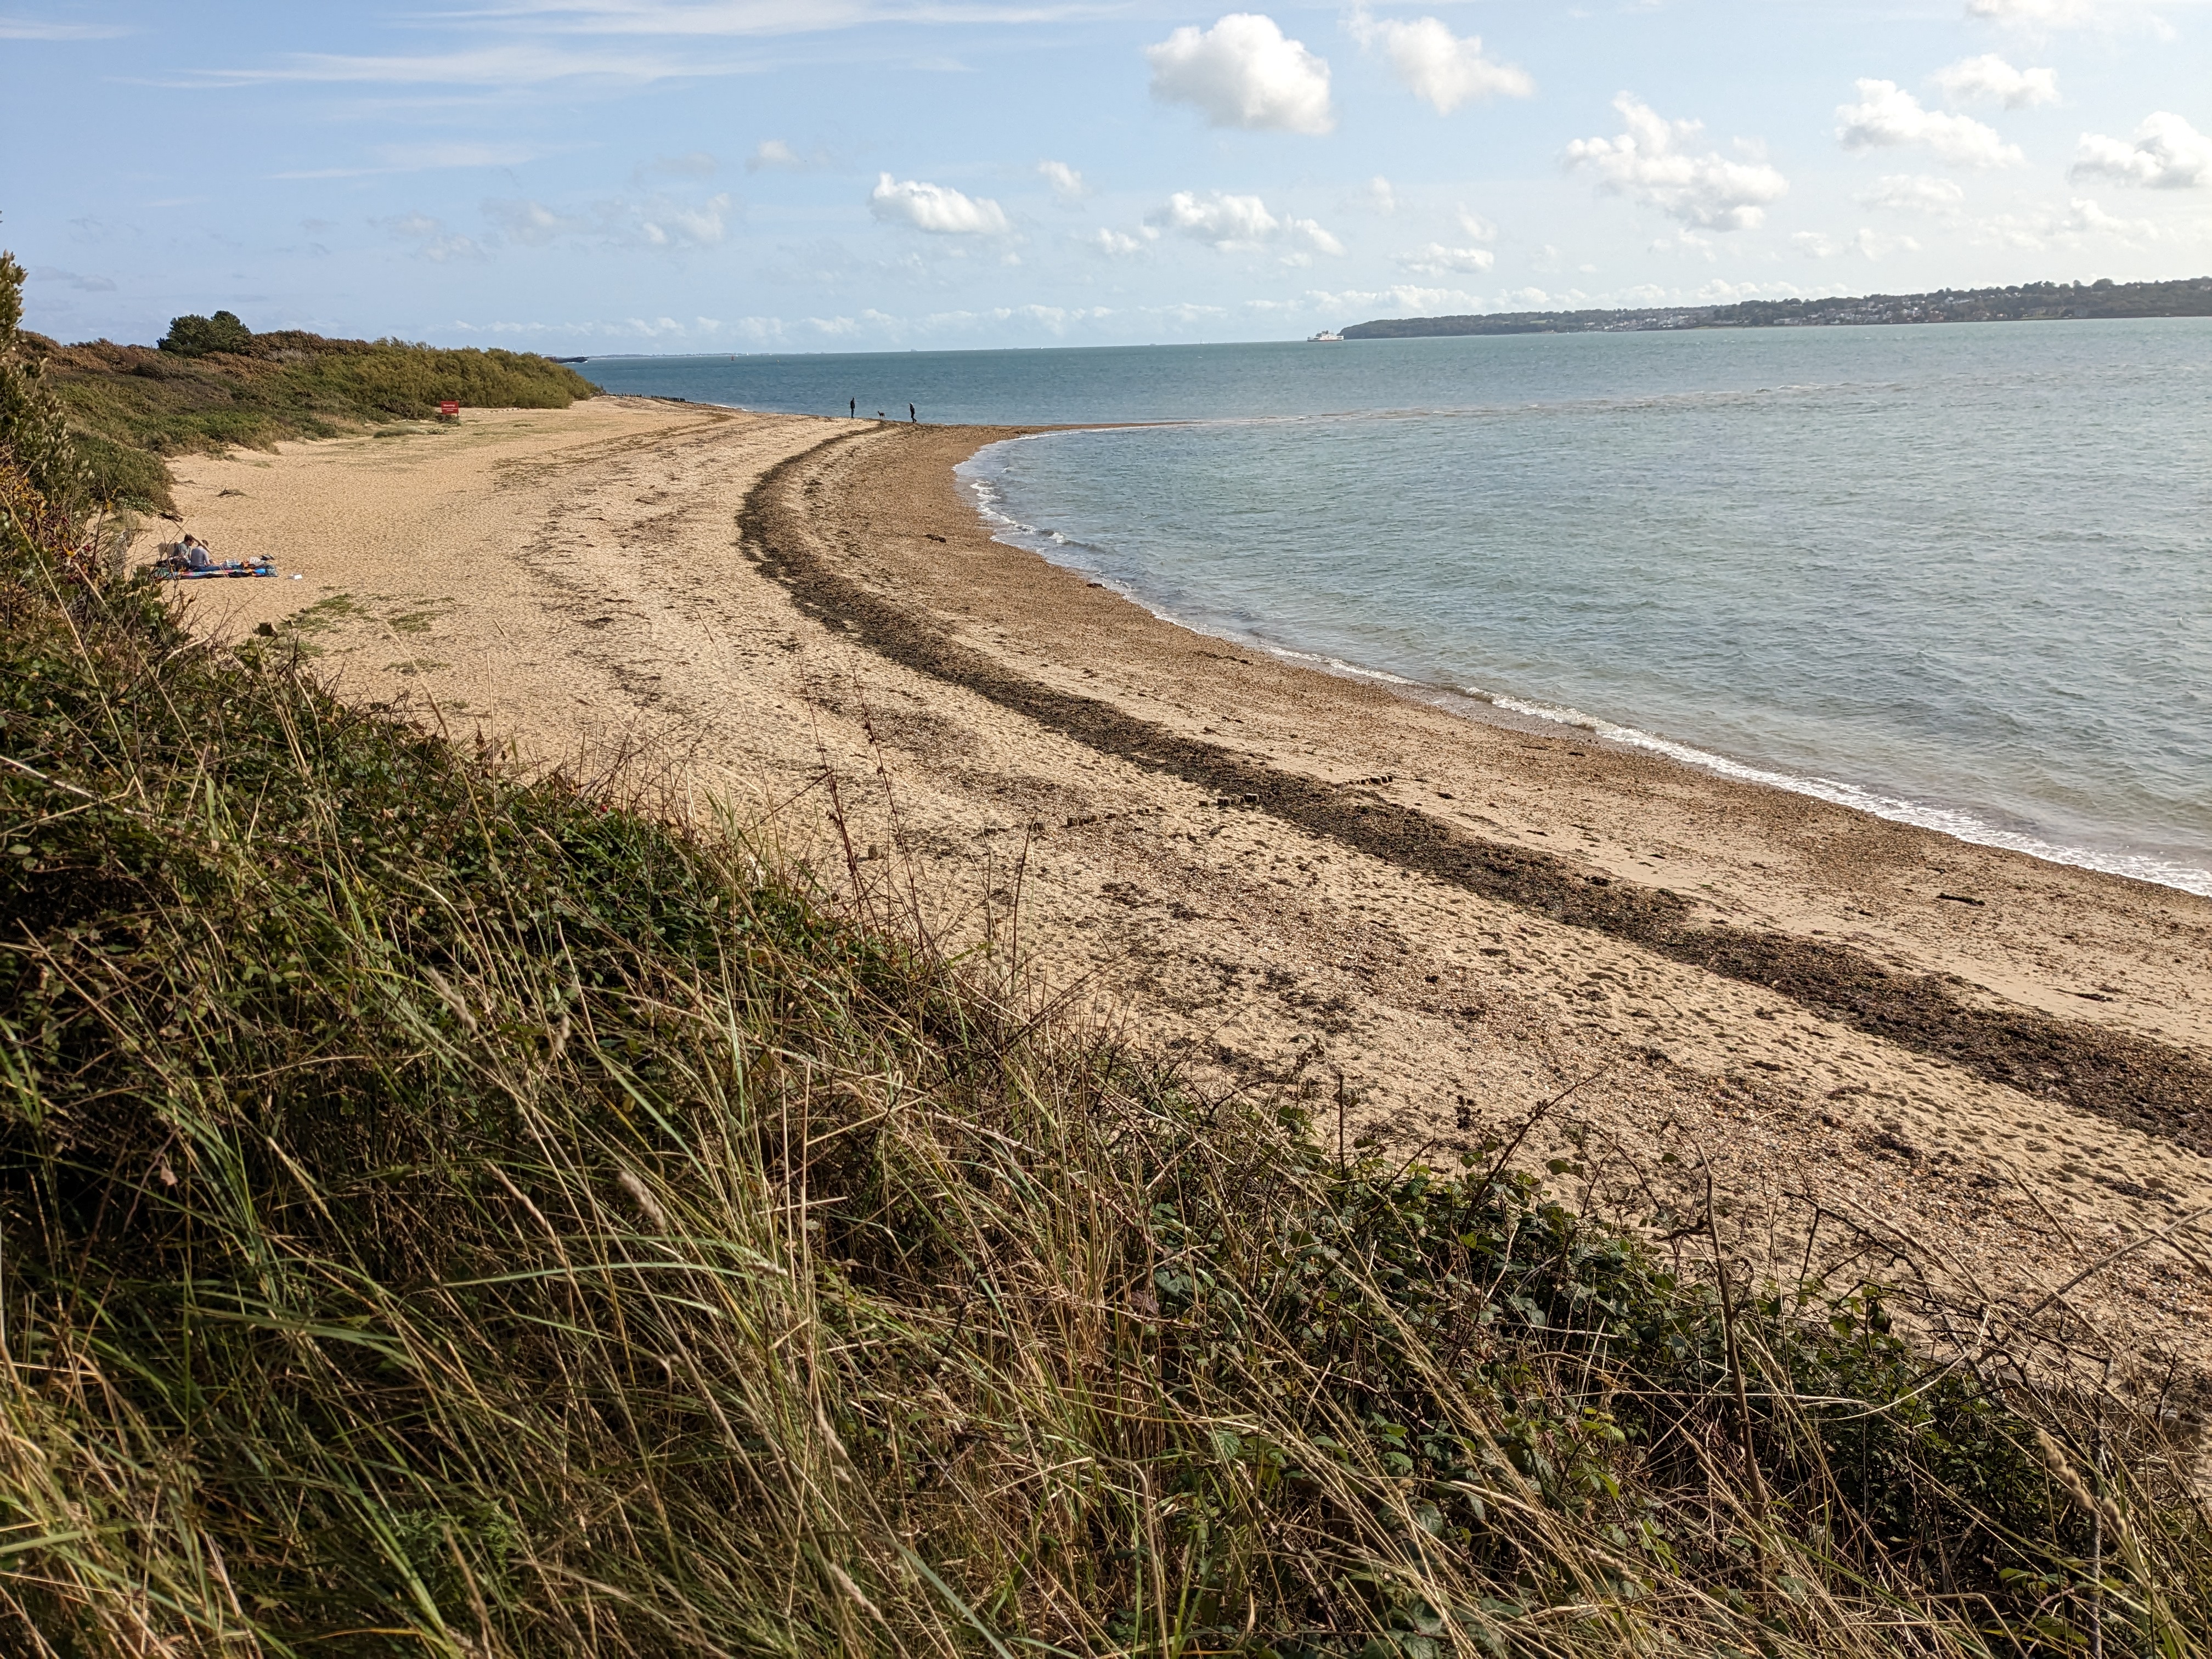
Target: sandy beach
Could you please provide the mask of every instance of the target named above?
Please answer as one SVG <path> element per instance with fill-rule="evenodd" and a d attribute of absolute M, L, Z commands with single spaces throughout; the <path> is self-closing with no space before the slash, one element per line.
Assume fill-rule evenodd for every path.
<path fill-rule="evenodd" d="M 1517 1154 L 1567 1196 L 1664 1234 L 1699 1214 L 1709 1168 L 1729 1244 L 1784 1285 L 1816 1273 L 1927 1282 L 1998 1323 L 2089 1271 L 2051 1305 L 2069 1343 L 2189 1411 L 2212 1395 L 2212 1267 L 2165 1229 L 2212 1205 L 2212 901 L 1960 842 L 1559 732 L 1485 722 L 1170 626 L 1115 594 L 989 538 L 951 468 L 1007 429 L 885 426 L 605 397 L 564 411 L 471 411 L 461 422 L 177 464 L 185 523 L 226 556 L 273 555 L 284 579 L 182 586 L 196 626 L 222 636 L 295 635 L 349 698 L 389 702 L 534 764 L 618 769 L 774 838 L 847 891 L 1019 960 L 1030 995 L 1059 995 L 1183 1066 L 1197 1086 L 1302 1093 L 1323 1130 L 1446 1164 L 1543 1111 Z"/>

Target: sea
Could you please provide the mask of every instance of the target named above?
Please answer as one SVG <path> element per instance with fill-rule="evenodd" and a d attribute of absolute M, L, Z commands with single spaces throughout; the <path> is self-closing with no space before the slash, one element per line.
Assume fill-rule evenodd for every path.
<path fill-rule="evenodd" d="M 591 359 L 580 371 L 605 389 L 762 410 L 959 422 L 1087 427 L 991 446 L 960 471 L 997 536 L 1116 589 L 1166 619 L 1337 673 L 1381 679 L 1419 697 L 1562 727 L 1984 843 L 2212 896 L 2212 319 L 1576 334 L 1095 349 Z"/>

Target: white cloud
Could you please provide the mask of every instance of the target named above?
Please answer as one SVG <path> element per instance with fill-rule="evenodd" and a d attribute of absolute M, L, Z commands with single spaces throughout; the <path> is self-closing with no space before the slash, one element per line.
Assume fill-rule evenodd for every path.
<path fill-rule="evenodd" d="M 585 213 L 565 212 L 529 198 L 486 199 L 483 211 L 506 242 L 522 246 L 544 246 L 570 236 L 610 246 L 640 247 L 674 252 L 714 246 L 725 240 L 733 198 L 720 192 L 700 204 L 682 202 L 658 193 L 641 198 L 622 198 L 597 202 Z"/>
<path fill-rule="evenodd" d="M 1700 235 L 1693 229 L 1686 227 L 1660 237 L 1650 244 L 1648 251 L 1656 254 L 1682 253 L 1703 258 L 1707 263 L 1717 263 L 1715 245 L 1711 238 Z"/>
<path fill-rule="evenodd" d="M 1863 227 L 1854 236 L 1839 241 L 1819 233 L 1796 233 L 1790 237 L 1791 245 L 1802 253 L 1817 259 L 1825 259 L 1848 253 L 1855 253 L 1870 259 L 1879 259 L 1897 251 L 1918 252 L 1921 245 L 1910 235 L 1893 235 Z"/>
<path fill-rule="evenodd" d="M 459 319 L 447 325 L 459 333 L 575 340 L 592 338 L 663 341 L 687 337 L 717 339 L 732 335 L 755 344 L 772 344 L 784 338 L 785 328 L 781 318 L 750 316 L 729 321 L 698 316 L 687 324 L 665 315 L 656 319 L 635 319 L 558 323 L 503 320 L 479 323 Z"/>
<path fill-rule="evenodd" d="M 1924 148 L 1939 159 L 1954 165 L 1981 168 L 2019 165 L 2026 159 L 2017 146 L 2007 144 L 1993 129 L 1965 115 L 1925 110 L 1913 95 L 1889 81 L 1862 78 L 1855 83 L 1861 102 L 1838 106 L 1837 137 L 1845 149 L 1911 146 Z"/>
<path fill-rule="evenodd" d="M 414 56 L 362 56 L 316 53 L 296 53 L 273 65 L 185 71 L 168 84 L 228 87 L 294 83 L 504 87 L 520 88 L 565 79 L 582 79 L 639 85 L 665 80 L 752 73 L 758 65 L 741 61 L 716 62 L 696 55 L 671 56 L 592 51 L 573 52 L 531 41 Z"/>
<path fill-rule="evenodd" d="M 735 323 L 725 323 L 709 316 L 696 316 L 689 323 L 680 323 L 671 316 L 629 316 L 618 323 L 484 323 L 454 321 L 448 325 L 458 334 L 501 334 L 504 337 L 553 337 L 575 341 L 593 337 L 624 341 L 662 341 L 689 337 L 716 337 L 726 331 L 758 341 L 783 335 L 783 324 L 773 316 L 744 316 Z"/>
<path fill-rule="evenodd" d="M 915 0 L 492 0 L 458 14 L 472 19 L 507 21 L 536 33 L 609 34 L 684 38 L 774 36 L 865 27 L 872 24 L 954 21 L 974 24 L 1050 22 L 1095 14 L 1095 7 L 1078 3 L 1039 3 L 1037 0 L 964 0 L 956 6 Z"/>
<path fill-rule="evenodd" d="M 702 179 L 713 176 L 719 170 L 719 161 L 711 152 L 694 150 L 675 156 L 657 155 L 649 161 L 640 165 L 634 174 L 634 178 L 664 177 Z"/>
<path fill-rule="evenodd" d="M 1992 53 L 1966 58 L 1936 71 L 1933 78 L 1952 104 L 1995 102 L 2012 109 L 2032 107 L 2057 101 L 2059 95 L 2054 68 L 2016 69 L 1998 54 Z"/>
<path fill-rule="evenodd" d="M 1977 19 L 2036 30 L 2057 27 L 2094 27 L 2115 24 L 2124 15 L 2139 13 L 2142 7 L 2130 0 L 1966 0 L 1966 15 Z"/>
<path fill-rule="evenodd" d="M 778 137 L 762 140 L 744 162 L 747 172 L 775 171 L 808 173 L 823 170 L 834 165 L 834 158 L 825 150 L 818 147 L 803 153 L 797 151 L 787 142 Z"/>
<path fill-rule="evenodd" d="M 1354 197 L 1355 206 L 1388 216 L 1395 215 L 1397 206 L 1394 186 L 1387 177 L 1377 173 Z"/>
<path fill-rule="evenodd" d="M 1471 247 L 1455 248 L 1433 242 L 1424 247 L 1395 256 L 1395 264 L 1417 274 L 1434 276 L 1473 274 L 1488 271 L 1495 263 L 1495 254 L 1486 248 Z"/>
<path fill-rule="evenodd" d="M 1938 216 L 1954 213 L 1965 201 L 1965 189 L 1954 181 L 1929 175 L 1893 174 L 1881 176 L 1872 187 L 1857 194 L 1856 198 L 1862 205 L 1880 210 Z"/>
<path fill-rule="evenodd" d="M 2063 222 L 2066 228 L 2081 233 L 2114 236 L 2130 242 L 2155 241 L 2162 237 L 2159 227 L 2151 221 L 2142 219 L 2126 219 L 2107 213 L 2093 199 L 2072 198 Z"/>
<path fill-rule="evenodd" d="M 2103 176 L 2124 185 L 2152 188 L 2192 188 L 2212 182 L 2212 139 L 2197 131 L 2184 117 L 2161 111 L 2148 117 L 2136 128 L 2131 143 L 2097 134 L 2082 134 L 2072 170 L 2073 176 Z"/>
<path fill-rule="evenodd" d="M 1462 203 L 1457 209 L 1457 221 L 1463 234 L 1472 241 L 1485 244 L 1496 241 L 1499 230 L 1496 224 L 1473 212 Z"/>
<path fill-rule="evenodd" d="M 1164 228 L 1207 242 L 1220 252 L 1256 251 L 1281 228 L 1279 221 L 1267 210 L 1261 198 L 1216 193 L 1204 201 L 1191 192 L 1176 192 L 1153 219 Z"/>
<path fill-rule="evenodd" d="M 1785 283 L 1760 283 L 1753 282 L 1735 283 L 1717 278 L 1704 284 L 1690 296 L 1696 302 L 1708 304 L 1731 304 L 1755 299 L 1802 297 L 1803 292 L 1794 285 Z"/>
<path fill-rule="evenodd" d="M 479 260 L 488 257 L 484 248 L 471 238 L 448 231 L 441 220 L 418 212 L 411 212 L 386 222 L 393 236 L 411 245 L 418 256 L 440 264 L 460 260 Z"/>
<path fill-rule="evenodd" d="M 68 23 L 17 17 L 0 17 L 0 39 L 55 41 L 79 41 L 120 38 L 132 32 L 119 26 Z"/>
<path fill-rule="evenodd" d="M 1379 44 L 1397 75 L 1415 96 L 1447 115 L 1466 102 L 1499 95 L 1527 99 L 1535 93 L 1533 80 L 1523 70 L 1485 58 L 1480 37 L 1455 37 L 1443 21 L 1431 16 L 1411 21 L 1372 19 L 1363 5 L 1356 8 L 1346 25 L 1364 49 Z"/>
<path fill-rule="evenodd" d="M 917 328 L 923 334 L 973 333 L 994 325 L 1025 324 L 1055 337 L 1064 336 L 1072 325 L 1103 320 L 1118 314 L 1113 308 L 1102 307 L 1067 308 L 1036 303 L 1016 306 L 1000 306 L 983 310 L 958 310 L 928 313 L 918 320 Z"/>
<path fill-rule="evenodd" d="M 1310 263 L 1310 252 L 1333 257 L 1341 257 L 1346 251 L 1343 244 L 1316 222 L 1309 218 L 1288 218 L 1283 222 L 1284 237 L 1294 251 L 1283 257 L 1284 264 L 1299 265 Z"/>
<path fill-rule="evenodd" d="M 1036 170 L 1046 180 L 1056 198 L 1066 204 L 1078 203 L 1091 193 L 1080 172 L 1061 161 L 1048 160 L 1037 163 Z"/>
<path fill-rule="evenodd" d="M 880 221 L 907 223 L 921 231 L 939 234 L 1002 234 L 1011 229 L 1006 216 L 996 202 L 988 198 L 970 198 L 953 188 L 913 180 L 896 181 L 889 172 L 882 173 L 869 198 L 872 213 Z"/>
<path fill-rule="evenodd" d="M 1155 99 L 1190 104 L 1203 112 L 1212 125 L 1321 135 L 1334 127 L 1328 64 L 1297 41 L 1285 39 L 1273 20 L 1260 14 L 1237 13 L 1222 16 L 1209 31 L 1187 26 L 1175 30 L 1167 40 L 1145 48 Z"/>
<path fill-rule="evenodd" d="M 360 167 L 289 170 L 270 175 L 277 179 L 294 180 L 363 177 L 418 171 L 513 167 L 534 160 L 546 152 L 526 144 L 457 142 L 382 144 L 374 148 L 374 164 Z"/>
<path fill-rule="evenodd" d="M 1171 321 L 1186 325 L 1211 321 L 1228 315 L 1225 309 L 1218 306 L 1187 301 L 1170 305 L 1139 307 L 1133 314 L 1157 320 Z"/>
<path fill-rule="evenodd" d="M 1471 314 L 1488 308 L 1481 296 L 1464 290 L 1415 284 L 1395 284 L 1380 289 L 1310 290 L 1293 301 L 1247 302 L 1247 310 L 1281 312 L 1296 314 L 1337 313 L 1389 307 L 1401 314 Z"/>
<path fill-rule="evenodd" d="M 1109 258 L 1124 258 L 1143 252 L 1150 240 L 1157 239 L 1158 232 L 1148 228 L 1143 236 L 1133 236 L 1102 227 L 1087 236 L 1078 239 L 1083 245 Z"/>
<path fill-rule="evenodd" d="M 376 154 L 386 165 L 398 169 L 426 169 L 510 167 L 529 161 L 542 152 L 527 144 L 452 142 L 379 145 Z"/>
<path fill-rule="evenodd" d="M 1693 155 L 1681 147 L 1702 131 L 1702 123 L 1694 120 L 1668 121 L 1628 92 L 1612 100 L 1627 131 L 1611 139 L 1597 137 L 1573 141 L 1564 156 L 1570 167 L 1586 167 L 1596 175 L 1601 187 L 1646 204 L 1687 224 L 1726 230 L 1756 228 L 1764 217 L 1764 207 L 1788 191 L 1787 179 L 1763 159 L 1731 160 L 1715 152 Z"/>
<path fill-rule="evenodd" d="M 967 25 L 1029 27 L 1097 16 L 1097 0 L 480 0 L 477 4 L 436 9 L 446 20 L 506 33 L 487 45 L 449 52 L 382 55 L 293 53 L 272 64 L 188 72 L 177 78 L 187 84 L 239 84 L 289 81 L 521 87 L 571 77 L 635 83 L 767 72 L 775 67 L 758 56 L 714 52 L 708 41 L 753 40 L 891 26 Z M 12 26 L 29 38 L 88 40 L 131 31 L 15 20 Z M 678 43 L 659 51 L 623 50 L 577 36 L 623 37 Z M 912 63 L 915 69 L 964 69 L 950 58 L 923 58 Z M 0 21 L 0 39 L 11 25 Z"/>
<path fill-rule="evenodd" d="M 1546 311 L 1570 307 L 1573 303 L 1587 297 L 1578 290 L 1569 290 L 1558 296 L 1540 288 L 1530 286 L 1501 294 L 1498 297 L 1501 306 L 1511 310 Z"/>
<path fill-rule="evenodd" d="M 488 200 L 483 204 L 485 213 L 508 241 L 528 246 L 546 246 L 564 235 L 588 231 L 592 225 L 588 220 L 563 215 L 542 203 L 530 199 Z"/>
<path fill-rule="evenodd" d="M 704 246 L 720 244 L 726 233 L 726 218 L 732 201 L 727 193 L 719 193 L 697 208 L 673 202 L 654 201 L 636 209 L 638 233 L 647 244 L 655 247 Z"/>
<path fill-rule="evenodd" d="M 2146 220 L 2126 220 L 2106 212 L 2094 199 L 2073 198 L 2063 212 L 2054 210 L 2026 215 L 1998 215 L 1973 227 L 1976 240 L 2010 248 L 2039 251 L 2057 247 L 2078 250 L 2086 246 L 2091 237 L 2115 240 L 2133 246 L 2161 240 L 2159 227 Z"/>
<path fill-rule="evenodd" d="M 1345 253 L 1344 246 L 1311 218 L 1278 217 L 1268 210 L 1260 197 L 1212 192 L 1204 198 L 1185 191 L 1172 195 L 1166 205 L 1150 217 L 1153 226 L 1200 240 L 1224 252 L 1253 252 L 1272 248 L 1284 248 L 1285 263 L 1305 264 L 1313 252 L 1335 256 Z"/>

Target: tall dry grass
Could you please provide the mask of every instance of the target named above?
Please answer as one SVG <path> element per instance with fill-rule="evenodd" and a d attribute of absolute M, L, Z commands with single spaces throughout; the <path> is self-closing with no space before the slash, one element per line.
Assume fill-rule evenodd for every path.
<path fill-rule="evenodd" d="M 2206 1527 L 2154 1423 L 2121 1425 L 2101 1466 L 2063 1401 L 1987 1386 L 1965 1356 L 1938 1360 L 1887 1330 L 1876 1290 L 1693 1283 L 1504 1166 L 1504 1146 L 1449 1173 L 1324 1151 L 1296 1096 L 1206 1098 L 1127 1045 L 1012 992 L 988 961 L 945 962 L 927 939 L 727 829 L 676 824 L 563 778 L 526 780 L 381 712 L 341 707 L 284 654 L 191 644 L 146 590 L 113 583 L 14 479 L 0 610 L 0 1644 L 26 1654 L 730 1654 L 1826 1655 L 2185 1652 L 2212 1619 Z"/>

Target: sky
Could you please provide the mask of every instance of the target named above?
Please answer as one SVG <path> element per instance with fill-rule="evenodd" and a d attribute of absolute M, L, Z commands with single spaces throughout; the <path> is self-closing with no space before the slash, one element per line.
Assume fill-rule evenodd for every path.
<path fill-rule="evenodd" d="M 2212 274 L 2212 0 L 1643 0 L 1581 6 L 1504 0 L 1224 10 L 1182 0 L 0 0 L 0 239 L 28 268 L 27 325 L 66 340 L 155 341 L 173 314 L 231 309 L 252 326 L 568 353 L 814 351 L 1291 338 L 1381 316 L 1653 304 Z"/>

